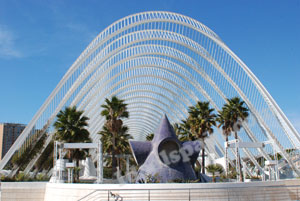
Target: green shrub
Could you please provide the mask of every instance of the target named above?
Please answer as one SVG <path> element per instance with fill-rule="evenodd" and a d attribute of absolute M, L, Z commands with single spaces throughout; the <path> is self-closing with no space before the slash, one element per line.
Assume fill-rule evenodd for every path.
<path fill-rule="evenodd" d="M 21 172 L 17 174 L 15 178 L 15 181 L 32 181 L 32 180 L 29 175 L 22 172 Z"/>
<path fill-rule="evenodd" d="M 103 177 L 106 178 L 112 178 L 112 168 L 110 167 L 104 167 L 103 170 Z"/>
<path fill-rule="evenodd" d="M 1 177 L 1 182 L 11 182 L 15 181 L 15 179 L 8 176 L 2 175 L 1 175 L 0 179 Z"/>
<path fill-rule="evenodd" d="M 41 174 L 37 174 L 34 180 L 39 181 L 49 181 L 50 178 L 45 174 L 39 173 Z"/>
<path fill-rule="evenodd" d="M 221 175 L 224 171 L 223 166 L 219 164 L 210 164 L 212 165 L 208 165 L 206 168 L 207 172 L 213 173 L 212 174 L 212 180 L 213 182 L 217 181 L 215 179 L 215 173 L 219 173 Z"/>
<path fill-rule="evenodd" d="M 40 169 L 48 170 L 53 167 L 53 159 L 52 155 L 53 155 L 54 144 L 53 139 L 47 146 L 44 151 L 39 158 L 35 165 L 37 170 L 42 170 Z"/>
<path fill-rule="evenodd" d="M 149 174 L 145 176 L 145 180 L 143 179 L 142 179 L 137 182 L 142 183 L 160 183 L 160 179 L 159 181 L 160 177 L 158 175 L 158 173 L 157 173 L 154 175 Z"/>
<path fill-rule="evenodd" d="M 19 167 L 20 170 L 24 170 L 24 169 L 31 160 L 39 153 L 43 146 L 47 136 L 48 136 L 47 133 L 45 133 L 38 139 L 34 139 L 28 147 L 20 153 L 17 151 L 12 158 L 12 163 L 16 169 L 16 167 Z M 25 156 L 27 157 L 24 157 Z"/>
<path fill-rule="evenodd" d="M 198 179 L 194 180 L 189 180 L 179 179 L 175 179 L 168 182 L 171 183 L 197 183 L 201 180 Z"/>

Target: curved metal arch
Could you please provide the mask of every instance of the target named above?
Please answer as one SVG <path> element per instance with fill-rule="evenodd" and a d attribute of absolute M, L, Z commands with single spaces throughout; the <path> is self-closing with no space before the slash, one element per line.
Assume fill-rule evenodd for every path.
<path fill-rule="evenodd" d="M 155 109 L 151 107 L 146 104 L 142 105 L 138 107 L 142 109 L 147 109 L 152 112 L 157 114 L 160 115 L 161 118 L 164 114 L 165 113 L 161 113 Z M 103 125 L 104 124 L 100 124 L 99 121 L 101 122 L 101 119 L 97 120 L 98 119 L 95 119 L 93 124 L 90 125 L 89 129 L 94 131 L 96 130 L 95 127 L 97 127 L 98 124 L 98 130 L 99 129 L 100 129 L 99 127 L 102 127 Z M 132 105 L 130 105 L 127 107 L 128 109 L 129 112 L 132 107 Z M 102 118 L 102 122 L 104 119 L 105 118 Z"/>
<path fill-rule="evenodd" d="M 255 138 L 253 134 L 250 135 L 248 134 L 250 138 L 254 141 L 258 141 L 256 140 L 255 139 Z M 270 157 L 265 153 L 262 154 L 266 157 L 266 159 L 270 160 Z M 224 94 L 223 93 L 219 93 L 223 98 L 224 99 L 226 100 L 226 98 Z M 248 133 L 250 132 L 252 133 L 250 129 L 248 127 L 246 132 Z M 240 88 L 238 86 L 233 88 L 235 88 L 236 91 L 238 89 L 236 88 Z M 230 82 L 232 80 L 230 79 L 226 79 Z M 248 106 L 250 103 L 249 101 L 245 101 L 248 102 Z M 255 117 L 258 118 L 255 116 L 259 113 L 254 114 Z M 217 90 L 215 91 L 219 91 L 221 90 Z M 247 127 L 246 125 L 243 126 Z M 261 151 L 263 151 L 262 148 Z"/>
<path fill-rule="evenodd" d="M 155 119 L 152 115 L 148 115 L 152 113 L 139 112 L 135 111 L 137 112 L 132 112 L 131 110 L 130 116 L 129 118 L 124 120 L 125 123 L 127 120 L 134 119 L 140 117 L 144 117 L 140 119 L 147 118 L 147 120 L 152 120 L 149 122 L 153 123 L 152 126 L 158 125 L 161 122 L 159 121 L 160 119 L 156 117 Z M 152 127 L 155 128 L 157 127 Z"/>
<path fill-rule="evenodd" d="M 104 123 L 100 124 L 102 123 L 97 123 L 95 128 L 93 128 L 93 130 L 97 130 L 100 131 L 103 126 Z M 152 127 L 152 128 L 157 125 L 153 124 L 154 125 L 148 124 L 147 124 L 147 127 L 150 131 L 151 129 L 151 125 Z M 96 134 L 92 134 L 91 137 L 93 138 L 95 135 Z M 124 120 L 124 124 L 128 121 L 127 119 L 125 122 Z M 145 117 L 147 116 L 143 115 L 141 115 Z M 154 123 L 152 122 L 150 121 L 150 123 Z M 150 118 L 148 117 L 147 117 L 148 119 Z M 133 137 L 135 137 L 134 134 Z M 145 121 L 144 123 L 146 124 Z M 145 126 L 144 124 L 143 126 Z M 126 124 L 127 126 L 127 123 Z"/>
<path fill-rule="evenodd" d="M 200 74 L 203 78 L 208 80 L 209 76 L 205 74 L 203 75 L 204 72 L 200 73 L 202 72 L 198 70 L 196 65 L 195 68 L 193 64 L 198 63 L 197 62 L 187 55 L 183 53 L 180 52 L 176 49 L 161 45 L 139 45 L 141 46 L 137 46 L 131 47 L 122 51 L 118 53 L 118 55 L 125 54 L 124 52 L 130 52 L 132 48 L 133 49 L 143 47 L 146 49 L 143 51 L 147 53 L 136 53 L 132 56 L 127 57 L 117 62 L 115 62 L 113 66 L 110 66 L 111 69 L 118 66 L 124 62 L 128 62 L 132 61 L 132 59 L 138 58 L 143 55 L 148 54 L 150 53 L 146 51 L 149 49 L 153 49 L 153 47 L 156 47 L 156 50 L 167 49 L 170 51 L 165 50 L 164 52 L 159 54 L 157 52 L 157 55 L 167 56 L 176 59 L 182 63 L 183 63 Z M 96 73 L 92 76 L 91 80 L 96 80 L 89 84 L 93 86 L 95 81 L 99 81 L 99 75 L 100 73 Z M 101 73 L 101 77 L 105 77 L 109 72 L 106 72 L 106 74 Z M 107 61 L 101 66 L 103 67 L 109 63 L 111 61 Z M 73 90 L 75 90 L 79 85 L 79 81 L 77 85 L 76 84 Z M 171 52 L 175 52 L 177 54 L 167 54 Z M 214 84 L 214 88 L 218 88 L 216 84 Z M 110 59 L 114 61 L 114 57 Z M 78 99 L 82 98 L 82 94 Z M 216 91 L 221 92 L 221 89 Z M 167 61 L 166 59 L 162 59 L 162 60 Z M 156 52 L 152 52 L 153 55 Z M 192 62 L 188 62 L 189 59 Z M 80 93 L 82 93 L 85 91 L 83 90 L 84 91 Z M 180 55 L 180 57 L 177 56 Z M 175 65 L 179 66 L 176 64 L 175 64 Z"/>
<path fill-rule="evenodd" d="M 165 12 L 149 12 L 150 13 L 155 13 L 159 14 L 162 18 L 165 14 L 170 14 L 170 16 L 180 16 L 179 20 L 180 19 L 185 19 L 189 22 L 179 23 L 178 22 L 178 21 L 173 20 L 157 18 L 154 20 L 148 19 L 150 20 L 144 19 L 143 22 L 137 23 L 132 23 L 127 25 L 112 32 L 108 31 L 113 27 L 122 22 L 122 20 L 126 20 L 126 17 L 117 21 L 110 26 L 108 27 L 97 36 L 96 37 L 77 59 L 74 64 L 80 65 L 80 60 L 84 60 L 93 52 L 103 44 L 110 39 L 121 33 L 121 32 L 129 29 L 132 27 L 137 26 L 141 24 L 155 21 L 156 22 L 168 22 L 180 25 L 180 24 L 186 26 L 195 30 L 212 39 L 217 39 L 220 41 L 222 40 L 212 31 L 207 27 L 201 23 L 193 19 L 186 16 L 175 13 L 168 12 L 164 11 Z M 130 17 L 141 15 L 148 12 L 145 12 L 144 13 L 140 13 L 129 16 Z M 74 68 L 72 64 L 72 66 L 70 69 Z M 106 33 L 111 32 L 108 34 Z"/>
<path fill-rule="evenodd" d="M 124 89 L 128 88 L 132 86 L 136 86 L 138 84 L 129 84 L 125 86 L 118 89 L 119 90 L 114 91 L 114 94 L 111 95 L 113 95 L 117 94 L 123 91 L 123 89 Z M 159 86 L 154 84 L 149 83 L 145 83 L 148 85 L 153 86 Z M 105 91 L 105 94 L 110 93 L 109 91 Z M 91 108 L 94 108 L 95 106 L 96 105 L 92 105 Z M 162 87 L 163 88 L 165 89 L 163 90 L 169 90 L 169 89 Z M 98 101 L 95 101 L 96 104 L 99 100 L 96 100 Z M 178 99 L 182 100 L 181 97 Z M 113 90 L 113 87 L 110 89 Z M 100 95 L 97 97 L 101 97 Z M 189 99 L 184 99 L 187 100 Z"/>
<path fill-rule="evenodd" d="M 141 128 L 147 129 L 149 132 L 153 130 L 159 123 L 160 122 L 156 119 L 153 119 L 152 117 L 144 115 L 145 114 L 139 114 L 139 116 L 135 115 L 133 114 L 135 113 L 130 113 L 130 118 L 128 120 L 124 120 L 124 125 L 129 126 L 131 126 L 130 122 L 134 120 L 139 120 L 140 123 L 144 123 L 139 125 L 141 126 Z M 97 134 L 100 131 L 104 124 L 104 122 L 102 121 L 103 123 L 99 123 L 95 129 L 96 130 L 98 130 Z M 140 122 L 141 118 L 142 117 L 144 118 L 142 119 L 150 120 L 152 121 L 146 122 Z M 95 133 L 91 135 L 92 140 L 96 138 L 94 137 L 98 135 Z M 156 124 L 152 122 L 155 121 L 156 121 Z M 147 128 L 144 128 L 145 127 Z M 133 135 L 134 137 L 134 134 Z"/>
<path fill-rule="evenodd" d="M 153 129 L 150 129 L 147 125 L 146 127 L 143 123 L 143 125 L 138 127 L 133 123 L 132 122 L 128 122 L 127 124 L 130 128 L 130 133 L 128 134 L 132 134 L 130 135 L 135 136 L 134 139 L 135 140 L 145 140 L 146 137 L 151 133 L 153 133 Z"/>
<path fill-rule="evenodd" d="M 128 77 L 127 76 L 127 80 L 132 79 L 139 77 L 151 77 L 153 78 L 162 80 L 175 86 L 177 87 L 175 88 L 180 88 L 181 90 L 186 92 L 186 93 L 190 95 L 188 96 L 192 98 L 190 99 L 196 100 L 196 97 L 192 91 L 187 91 L 184 89 L 182 87 L 172 80 L 164 78 L 165 77 L 150 75 L 137 75 Z M 95 106 L 94 104 L 92 108 L 96 107 Z M 114 84 L 117 85 L 118 85 L 118 83 Z M 113 93 L 110 95 L 114 95 Z"/>
<path fill-rule="evenodd" d="M 151 96 L 141 95 L 136 95 L 133 97 L 132 98 L 133 94 L 131 93 L 137 93 L 139 91 L 138 90 L 136 90 L 133 92 L 129 92 L 126 94 L 122 94 L 118 97 L 123 98 L 127 97 L 127 95 L 131 96 L 129 99 L 142 98 L 151 99 L 156 101 L 164 105 L 174 114 L 179 114 L 183 119 L 184 117 L 184 110 L 180 110 L 181 108 L 180 109 L 176 108 L 176 111 L 174 107 L 171 107 L 171 105 L 168 105 L 161 100 L 159 99 L 155 99 Z M 178 106 L 175 102 L 170 99 L 166 99 L 168 98 L 165 96 L 162 95 L 164 94 L 156 93 L 159 95 L 159 96 L 164 98 L 164 100 L 168 100 L 171 103 L 176 106 Z M 157 94 L 155 93 L 153 93 L 151 91 L 148 93 Z M 140 91 L 142 91 L 143 90 L 139 90 Z M 125 99 L 127 100 L 127 98 Z"/>
<path fill-rule="evenodd" d="M 293 143 L 293 141 L 291 139 L 290 141 Z M 250 103 L 249 101 L 248 105 Z M 259 122 L 259 121 L 258 120 L 258 122 Z M 268 131 L 268 130 L 267 129 L 267 131 Z M 289 138 L 289 135 L 288 136 Z"/>
<path fill-rule="evenodd" d="M 106 29 L 106 31 L 101 32 L 97 37 L 86 49 L 75 62 L 55 89 L 47 99 L 23 133 L 12 148 L 15 150 L 19 147 L 30 133 L 38 122 L 40 126 L 44 124 L 49 126 L 58 110 L 70 100 L 64 96 L 69 93 L 76 97 L 78 95 L 72 92 L 71 91 L 74 86 L 74 81 L 79 77 L 76 77 L 75 72 L 79 74 L 84 74 L 84 69 L 88 66 L 83 62 L 93 62 L 93 58 L 99 51 L 99 49 L 95 49 L 101 42 L 104 46 L 110 43 L 113 37 L 118 38 L 125 34 L 124 30 L 133 31 L 129 29 L 144 23 L 159 22 L 168 22 L 188 27 L 200 33 L 215 43 L 223 51 L 238 64 L 238 66 L 246 75 L 249 78 L 254 90 L 258 90 L 258 94 L 262 96 L 262 100 L 259 100 L 267 105 L 273 116 L 275 124 L 279 124 L 281 131 L 288 139 L 292 146 L 297 147 L 300 143 L 298 134 L 272 98 L 255 76 L 251 76 L 251 72 L 248 68 L 214 33 L 209 30 L 208 31 L 198 22 L 187 17 L 172 13 L 158 12 L 150 12 L 133 15 L 126 18 L 122 19 Z M 267 138 L 274 140 L 278 147 L 293 169 L 299 174 L 297 169 L 293 165 L 285 151 L 273 133 L 274 131 L 272 127 L 269 127 L 268 122 L 264 122 L 262 117 L 258 111 L 252 110 L 251 106 L 252 102 L 247 99 L 248 95 L 240 93 L 244 91 L 240 88 L 240 92 L 232 85 L 236 92 L 243 98 L 246 103 L 249 102 L 251 111 L 254 111 L 253 116 L 255 118 L 255 122 L 259 125 L 262 131 L 266 134 Z M 3 165 L 14 152 L 10 151 L 8 153 L 9 157 L 4 158 L 5 160 L 0 162 L 0 169 Z M 54 108 L 49 109 L 49 115 L 46 112 L 50 106 Z M 215 61 L 213 55 L 211 64 Z M 246 126 L 245 132 L 249 135 L 248 133 L 252 128 L 248 132 Z M 63 94 L 61 98 L 58 92 Z M 257 109 L 255 105 L 253 105 L 253 109 Z M 169 29 L 173 32 L 176 29 Z M 231 81 L 225 78 L 226 82 Z M 190 100 L 195 100 L 192 96 Z M 64 90 L 68 92 L 65 94 Z M 63 86 L 66 89 L 62 89 Z M 233 83 L 236 83 L 232 80 Z"/>
<path fill-rule="evenodd" d="M 248 102 L 248 106 L 250 103 L 251 102 Z M 220 90 L 218 90 L 219 92 L 220 95 Z M 231 80 L 226 79 L 229 81 Z M 206 77 L 208 77 L 207 75 Z M 235 88 L 237 87 L 233 87 Z M 225 76 L 225 78 L 226 78 L 226 77 Z M 232 83 L 232 85 L 233 85 L 233 84 Z M 216 86 L 216 85 L 215 84 L 215 86 Z M 215 87 L 214 86 L 214 88 L 215 88 Z M 236 90 L 237 90 L 238 89 L 236 89 Z M 239 92 L 239 91 L 238 90 L 238 92 Z M 224 98 L 224 95 L 223 96 Z M 247 102 L 247 101 L 246 100 L 246 102 Z M 257 114 L 257 113 L 256 112 L 256 114 Z M 258 121 L 258 123 L 259 123 L 259 122 Z"/>
<path fill-rule="evenodd" d="M 142 100 L 144 101 L 140 101 L 130 102 L 130 105 L 134 106 L 135 105 L 143 104 L 147 105 L 151 106 L 149 105 L 153 106 L 161 111 L 163 111 L 163 113 L 168 115 L 170 119 L 171 122 L 174 122 L 174 117 L 172 117 L 168 111 L 164 110 L 165 109 L 156 104 L 149 101 Z"/>
<path fill-rule="evenodd" d="M 174 116 L 178 113 L 171 112 L 173 111 L 171 110 L 170 110 L 170 106 L 169 106 L 166 104 L 165 104 L 158 99 L 152 98 L 153 97 L 134 96 L 136 97 L 128 98 L 126 103 L 131 104 L 130 100 L 134 102 L 134 103 L 136 102 L 140 102 L 142 103 L 144 101 L 150 101 L 151 103 L 156 105 L 161 107 L 162 108 L 161 106 L 165 105 L 164 106 L 168 108 L 165 108 L 165 112 L 166 111 L 171 111 L 167 113 L 169 114 L 167 115 Z M 138 100 L 141 99 L 143 100 Z M 154 101 L 156 102 L 151 102 Z M 161 104 L 163 105 L 159 105 L 160 104 Z M 145 99 L 142 99 L 143 98 Z M 172 114 L 174 115 L 171 115 Z"/>
<path fill-rule="evenodd" d="M 116 74 L 115 77 L 116 77 L 121 74 L 120 72 L 117 76 Z M 198 85 L 200 89 L 202 87 Z M 176 73 L 178 72 L 172 71 Z M 131 70 L 131 69 L 130 68 L 130 70 Z M 178 75 L 179 75 L 179 74 L 178 73 Z M 203 91 L 203 90 L 202 89 L 202 91 Z"/>
<path fill-rule="evenodd" d="M 142 114 L 138 116 L 134 115 L 130 115 L 133 116 L 128 120 L 124 120 L 124 125 L 128 126 L 131 129 L 132 124 L 130 122 L 133 120 L 139 120 L 140 123 L 144 123 L 142 124 L 140 124 L 140 128 L 142 128 L 149 131 L 149 133 L 152 133 L 150 132 L 154 130 L 152 129 L 156 127 L 158 123 L 156 124 L 150 124 L 146 122 L 140 122 L 141 119 L 140 118 L 141 116 L 148 120 L 152 120 L 154 119 L 148 116 L 146 116 Z M 102 123 L 97 124 L 97 126 L 93 129 L 95 130 L 99 131 L 98 132 L 94 132 L 91 136 L 92 139 L 95 140 L 95 137 L 99 134 L 97 134 L 100 131 L 104 124 L 104 122 L 102 121 L 103 123 L 101 124 Z M 134 137 L 134 136 L 138 137 L 138 135 L 137 134 L 133 134 L 129 133 L 130 134 Z M 153 121 L 148 121 L 151 123 L 153 123 Z M 132 118 L 133 117 L 135 118 Z"/>
<path fill-rule="evenodd" d="M 248 76 L 257 88 L 264 99 L 268 99 L 264 101 L 270 106 L 270 108 L 275 115 L 276 117 L 277 115 L 275 114 L 279 113 L 286 123 L 298 140 L 299 141 L 300 141 L 300 137 L 298 133 L 295 128 L 294 128 L 290 122 L 286 117 L 280 108 L 269 93 L 258 79 L 253 73 L 247 66 L 247 65 L 242 62 L 240 58 L 235 55 L 225 44 L 218 43 L 218 45 L 224 49 L 242 68 L 247 74 Z M 287 134 L 288 137 L 287 131 L 284 132 Z M 276 139 L 276 136 L 275 138 L 272 139 Z M 283 128 L 285 127 L 283 126 L 282 126 Z"/>
<path fill-rule="evenodd" d="M 169 113 L 163 110 L 161 109 L 163 108 L 159 108 L 167 114 Z M 95 112 L 96 111 L 99 111 L 96 109 L 95 111 L 95 107 L 93 107 Z M 172 121 L 174 121 L 173 118 Z M 148 76 L 149 76 L 149 75 L 148 74 Z M 152 109 L 153 111 L 153 108 Z M 91 126 L 92 126 L 92 125 L 91 124 Z"/>
<path fill-rule="evenodd" d="M 154 131 L 152 130 L 158 125 L 155 125 L 151 122 L 153 121 L 146 122 L 148 121 L 140 121 L 143 120 L 152 120 L 147 118 L 143 119 L 139 119 L 139 117 L 134 117 L 136 118 L 131 118 L 125 121 L 124 120 L 124 125 L 126 122 L 126 125 L 131 126 L 135 123 L 139 122 L 141 126 L 141 128 L 147 128 L 149 132 L 150 131 Z M 144 116 L 139 116 L 142 117 Z M 135 136 L 137 137 L 136 134 Z M 133 133 L 132 135 L 134 135 Z M 135 125 L 136 127 L 136 124 Z"/>
<path fill-rule="evenodd" d="M 164 69 L 167 74 L 167 72 L 172 73 L 167 75 L 178 75 L 174 77 L 180 79 L 183 81 L 181 83 L 185 81 L 183 80 L 188 80 L 188 77 L 183 76 L 181 75 L 177 72 L 173 70 L 168 69 L 163 66 L 153 66 L 152 64 L 151 68 L 160 68 L 160 70 Z M 207 99 L 207 100 L 211 101 L 212 104 L 214 104 L 214 102 L 210 97 L 205 90 L 203 90 L 201 86 L 197 83 L 193 83 L 192 81 L 186 81 L 189 82 L 191 86 L 194 86 L 195 90 L 204 95 Z M 151 67 L 137 66 L 136 67 L 132 67 L 130 70 L 134 69 L 149 68 Z M 123 72 L 116 75 L 114 76 L 117 77 L 123 73 L 125 72 Z M 215 104 L 215 108 L 218 108 L 217 104 L 216 106 Z M 152 76 L 149 74 L 147 74 L 147 76 Z M 188 90 L 185 91 L 188 93 Z M 197 97 L 196 99 L 193 100 L 197 100 Z M 164 79 L 162 78 L 161 78 L 159 79 Z M 156 77 L 158 77 L 157 75 Z M 185 90 L 184 88 L 183 90 Z"/>
<path fill-rule="evenodd" d="M 137 115 L 143 115 L 151 117 L 154 117 L 153 121 L 157 121 L 155 122 L 159 123 L 159 121 L 161 117 L 162 116 L 157 116 L 157 114 L 155 113 L 150 112 L 152 111 L 144 111 L 146 110 L 141 111 L 139 107 L 138 110 L 135 110 L 131 109 L 130 111 L 130 115 L 134 114 Z"/>
<path fill-rule="evenodd" d="M 190 42 L 196 45 L 193 45 L 199 47 L 200 47 L 199 49 L 198 47 L 198 51 L 196 50 L 191 49 L 193 48 L 188 48 L 190 49 L 196 52 L 194 53 L 197 53 L 200 49 L 202 53 L 203 50 L 205 53 L 205 49 L 204 51 L 203 48 L 201 48 L 202 47 L 198 45 L 194 42 Z M 181 37 L 185 39 L 186 40 L 192 41 L 188 38 L 183 36 L 182 36 Z M 119 48 L 114 51 L 118 52 L 118 49 L 120 50 L 121 49 L 125 47 L 119 47 Z M 173 34 L 179 36 L 180 38 L 180 36 L 179 34 L 173 33 Z M 110 55 L 108 56 L 112 56 L 114 54 L 110 52 Z M 173 40 L 172 41 L 177 43 L 179 41 Z M 134 43 L 135 41 L 135 43 L 139 41 L 135 39 Z M 207 54 L 208 54 L 206 51 L 205 56 Z M 210 77 L 208 76 L 203 76 L 206 77 Z M 136 33 L 138 32 L 134 32 L 132 33 Z M 130 46 L 128 45 L 126 44 L 126 46 Z M 195 60 L 194 63 L 196 63 Z M 168 32 L 171 33 L 173 32 Z"/>
<path fill-rule="evenodd" d="M 134 90 L 128 91 L 125 93 L 121 95 L 124 95 L 132 93 L 140 93 L 138 92 L 145 93 L 149 93 L 157 95 L 163 98 L 168 100 L 170 102 L 175 105 L 179 108 L 182 109 L 183 112 L 184 110 L 186 108 L 181 105 L 179 105 L 177 104 L 181 102 L 178 102 L 178 103 L 171 100 L 172 99 L 166 99 L 169 98 L 165 95 L 161 93 L 154 91 L 141 89 L 138 89 Z"/>
<path fill-rule="evenodd" d="M 131 126 L 129 132 L 129 133 L 134 132 L 134 133 L 138 133 L 138 136 L 140 136 L 136 139 L 134 140 L 141 141 L 145 141 L 148 134 L 153 133 L 153 131 L 149 130 L 145 130 L 144 128 L 138 127 L 132 127 L 132 125 L 129 126 Z M 148 133 L 146 134 L 143 133 Z"/>
<path fill-rule="evenodd" d="M 139 133 L 139 137 L 136 139 L 134 140 L 141 141 L 145 141 L 146 139 L 145 135 L 146 137 L 147 135 L 142 134 L 145 133 L 153 133 L 149 130 L 145 130 L 144 128 L 138 127 L 131 127 L 129 132 Z"/>
<path fill-rule="evenodd" d="M 203 77 L 207 77 L 209 76 L 205 76 Z M 221 91 L 219 90 L 218 90 L 219 92 Z M 170 33 L 171 33 L 171 32 L 170 31 Z M 215 86 L 216 86 L 216 85 L 215 84 Z"/>
<path fill-rule="evenodd" d="M 85 111 L 85 114 L 87 114 L 88 116 L 91 116 L 89 115 L 90 113 L 89 113 L 91 109 L 93 109 L 93 111 L 98 111 L 97 109 L 95 109 L 97 107 L 94 105 L 92 107 L 90 107 L 91 108 Z M 101 96 L 98 96 L 98 99 L 100 99 Z M 97 100 L 95 103 L 98 102 Z M 106 92 L 106 93 L 109 93 L 109 92 Z M 144 76 L 141 76 L 144 77 Z M 114 94 L 111 94 L 114 95 Z M 166 81 L 167 81 L 167 80 Z M 178 86 L 179 87 L 179 86 Z M 99 111 L 100 111 L 100 110 Z"/>

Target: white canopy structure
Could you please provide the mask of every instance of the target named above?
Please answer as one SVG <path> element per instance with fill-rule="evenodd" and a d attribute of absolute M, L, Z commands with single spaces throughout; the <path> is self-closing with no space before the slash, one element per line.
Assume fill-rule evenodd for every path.
<path fill-rule="evenodd" d="M 177 13 L 155 11 L 134 14 L 123 18 L 115 22 L 105 29 L 93 40 L 72 65 L 8 152 L 0 163 L 0 170 L 3 169 L 14 153 L 22 147 L 27 145 L 31 135 L 37 132 L 41 134 L 46 131 L 53 133 L 53 123 L 58 112 L 67 106 L 76 105 L 80 110 L 84 110 L 84 114 L 90 118 L 88 129 L 94 142 L 99 141 L 99 133 L 106 119 L 100 115 L 101 109 L 104 99 L 116 95 L 127 103 L 130 116 L 124 123 L 130 128 L 129 132 L 137 140 L 142 140 L 157 127 L 162 116 L 166 113 L 172 123 L 178 122 L 187 117 L 187 107 L 193 105 L 199 100 L 209 101 L 216 110 L 220 110 L 229 98 L 237 96 L 244 100 L 250 111 L 250 115 L 247 122 L 243 124 L 243 128 L 239 133 L 240 142 L 272 142 L 263 147 L 241 149 L 242 159 L 252 161 L 258 170 L 262 168 L 256 159 L 262 157 L 270 161 L 274 151 L 283 157 L 282 162 L 292 170 L 294 177 L 300 176 L 299 168 L 295 161 L 299 153 L 300 139 L 299 134 L 262 84 L 246 65 L 225 44 L 218 35 L 197 20 Z M 224 153 L 224 139 L 221 132 L 216 127 L 215 132 L 207 142 L 207 150 L 217 158 L 222 157 Z M 230 149 L 229 157 L 234 160 L 234 149 Z M 29 165 L 28 169 L 34 165 L 34 160 Z"/>

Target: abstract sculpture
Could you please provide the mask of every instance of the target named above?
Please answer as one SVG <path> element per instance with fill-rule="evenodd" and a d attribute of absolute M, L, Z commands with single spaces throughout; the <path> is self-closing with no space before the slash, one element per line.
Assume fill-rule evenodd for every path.
<path fill-rule="evenodd" d="M 80 177 L 81 180 L 96 180 L 97 178 L 97 171 L 93 162 L 90 157 L 87 157 L 84 163 L 84 171 L 83 176 Z"/>
<path fill-rule="evenodd" d="M 173 128 L 170 124 L 168 118 L 164 116 L 157 131 L 155 132 L 153 140 L 151 142 L 147 141 L 130 141 L 130 145 L 135 159 L 137 163 L 140 167 L 138 173 L 136 181 L 139 182 L 145 182 L 150 179 L 151 180 L 154 176 L 157 181 L 163 183 L 178 180 L 184 181 L 189 180 L 193 180 L 197 179 L 193 167 L 198 157 L 199 153 L 201 149 L 200 142 L 196 141 L 180 142 L 175 134 Z"/>

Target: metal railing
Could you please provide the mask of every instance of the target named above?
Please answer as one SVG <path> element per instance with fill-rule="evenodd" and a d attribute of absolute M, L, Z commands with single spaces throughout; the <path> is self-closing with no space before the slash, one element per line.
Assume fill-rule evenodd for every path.
<path fill-rule="evenodd" d="M 229 201 L 259 200 L 266 201 L 272 200 L 277 201 L 286 201 L 290 200 L 293 201 L 300 200 L 300 185 L 295 185 L 289 186 L 281 185 L 279 186 L 262 186 L 240 187 L 231 187 L 209 188 L 191 188 L 149 189 L 99 189 L 94 191 L 90 193 L 78 200 L 79 201 L 90 201 L 94 200 L 103 201 L 168 201 L 185 201 L 216 200 L 220 201 L 224 200 Z"/>

